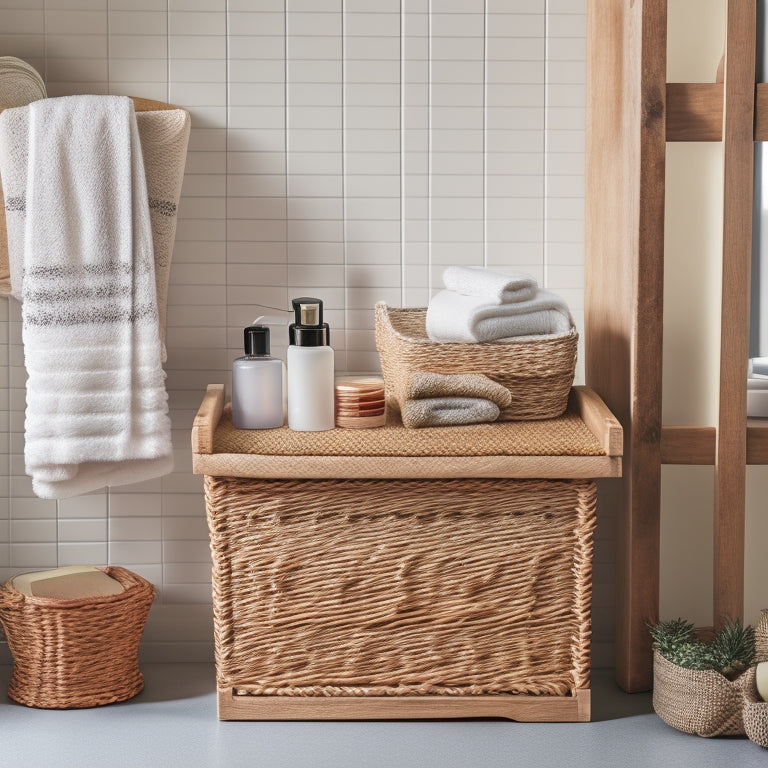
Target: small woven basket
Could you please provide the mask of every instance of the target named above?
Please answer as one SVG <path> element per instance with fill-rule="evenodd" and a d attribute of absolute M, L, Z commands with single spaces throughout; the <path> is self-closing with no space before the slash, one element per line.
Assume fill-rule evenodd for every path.
<path fill-rule="evenodd" d="M 593 481 L 527 480 L 318 480 L 271 481 L 205 476 L 205 488 L 213 561 L 213 593 L 218 686 L 241 696 L 374 696 L 510 694 L 568 695 L 589 686 L 592 535 L 596 494 Z"/>
<path fill-rule="evenodd" d="M 124 591 L 116 595 L 74 599 L 59 599 L 24 595 L 7 583 L 0 590 L 0 617 L 14 661 L 8 692 L 10 698 L 27 706 L 56 709 L 99 706 L 129 699 L 141 691 L 144 684 L 138 665 L 138 647 L 155 591 L 152 584 L 129 570 L 118 567 L 107 567 L 104 571 L 124 587 Z"/>
<path fill-rule="evenodd" d="M 664 658 L 658 651 L 654 651 L 654 671 L 653 708 L 662 720 L 677 730 L 705 737 L 745 734 L 744 717 L 745 687 L 750 679 L 746 673 L 732 682 L 715 670 L 694 670 L 681 667 Z M 754 686 L 754 673 L 752 679 Z"/>
<path fill-rule="evenodd" d="M 744 674 L 744 706 L 743 713 L 744 729 L 749 739 L 763 747 L 768 749 L 768 702 L 763 701 L 758 693 L 756 685 L 756 666 L 751 666 Z"/>
<path fill-rule="evenodd" d="M 484 374 L 508 388 L 512 396 L 512 403 L 501 412 L 499 420 L 529 420 L 555 418 L 565 412 L 574 377 L 577 353 L 578 335 L 574 327 L 568 335 L 535 339 L 474 343 L 438 343 L 429 339 L 426 330 L 426 308 L 393 308 L 380 301 L 375 308 L 376 344 L 380 359 L 388 403 L 399 410 L 410 374 L 423 371 L 447 374 L 470 373 Z"/>

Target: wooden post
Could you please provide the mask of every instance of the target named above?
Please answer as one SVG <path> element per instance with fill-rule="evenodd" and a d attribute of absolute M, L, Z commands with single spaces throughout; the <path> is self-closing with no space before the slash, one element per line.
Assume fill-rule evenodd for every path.
<path fill-rule="evenodd" d="M 623 503 L 617 511 L 616 636 L 617 682 L 627 691 L 647 690 L 652 684 L 651 639 L 645 622 L 658 619 L 659 588 L 661 384 L 666 124 L 666 0 L 636 0 L 632 3 L 589 0 L 587 37 L 586 242 L 585 306 L 586 380 L 619 419 L 625 433 Z"/>
<path fill-rule="evenodd" d="M 753 155 L 755 79 L 755 32 L 756 10 L 755 0 L 728 0 L 727 5 L 724 67 L 723 150 L 723 244 L 719 412 L 715 462 L 714 571 L 713 621 L 717 628 L 724 617 L 743 618 L 746 458 L 746 388 L 749 324 L 749 304 L 752 234 Z"/>

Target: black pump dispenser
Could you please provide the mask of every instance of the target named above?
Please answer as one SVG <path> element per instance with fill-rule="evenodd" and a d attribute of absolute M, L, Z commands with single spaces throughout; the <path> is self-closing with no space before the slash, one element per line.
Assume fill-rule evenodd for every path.
<path fill-rule="evenodd" d="M 328 324 L 323 322 L 323 303 L 320 299 L 309 297 L 300 297 L 292 300 L 292 305 L 295 316 L 295 322 L 289 326 L 289 341 L 291 345 L 307 347 L 328 346 L 330 333 Z"/>
<path fill-rule="evenodd" d="M 267 326 L 257 325 L 244 327 L 244 351 L 246 356 L 268 356 L 270 353 L 270 331 Z"/>

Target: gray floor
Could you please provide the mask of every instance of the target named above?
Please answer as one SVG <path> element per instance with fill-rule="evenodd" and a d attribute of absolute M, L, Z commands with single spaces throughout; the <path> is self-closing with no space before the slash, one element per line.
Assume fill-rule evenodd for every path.
<path fill-rule="evenodd" d="M 682 734 L 665 725 L 652 711 L 650 694 L 625 695 L 616 688 L 608 671 L 593 674 L 593 722 L 584 724 L 526 724 L 503 721 L 283 722 L 218 722 L 216 715 L 214 668 L 206 664 L 142 665 L 146 689 L 130 702 L 93 709 L 57 711 L 31 709 L 0 699 L 0 767 L 5 768 L 175 768 L 261 766 L 272 768 L 307 766 L 314 768 L 376 767 L 397 768 L 481 768 L 501 766 L 616 768 L 620 766 L 663 768 L 687 768 L 768 766 L 768 752 L 744 738 L 703 739 Z M 5 690 L 10 672 L 9 666 L 0 666 L 0 690 Z"/>

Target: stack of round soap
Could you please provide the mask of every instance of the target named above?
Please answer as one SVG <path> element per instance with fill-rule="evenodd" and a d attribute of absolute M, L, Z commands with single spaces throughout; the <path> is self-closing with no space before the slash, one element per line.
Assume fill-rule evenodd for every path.
<path fill-rule="evenodd" d="M 337 427 L 348 428 L 367 428 L 384 426 L 386 420 L 384 387 L 383 378 L 376 376 L 345 376 L 336 378 L 335 385 L 335 423 Z"/>

